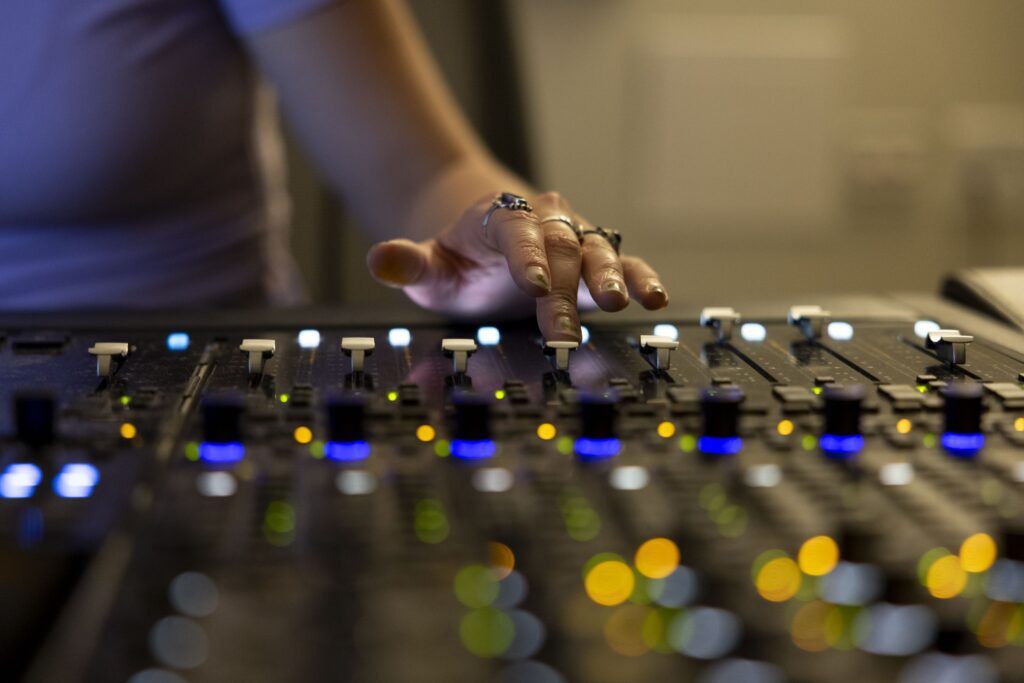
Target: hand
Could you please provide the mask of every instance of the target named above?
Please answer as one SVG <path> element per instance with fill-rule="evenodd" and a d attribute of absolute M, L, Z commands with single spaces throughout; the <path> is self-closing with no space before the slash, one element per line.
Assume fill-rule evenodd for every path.
<path fill-rule="evenodd" d="M 485 227 L 481 225 L 495 195 L 482 198 L 435 238 L 421 242 L 399 239 L 378 243 L 368 253 L 367 264 L 374 277 L 390 286 L 401 287 L 414 302 L 430 310 L 457 315 L 479 315 L 522 305 L 530 297 L 536 300 L 537 320 L 545 340 L 580 340 L 580 328 L 577 299 L 581 276 L 596 304 L 605 311 L 618 311 L 628 306 L 630 296 L 651 311 L 665 306 L 669 298 L 656 272 L 641 258 L 618 255 L 607 239 L 595 234 L 584 235 L 582 246 L 573 230 L 562 221 L 540 221 L 553 216 L 569 216 L 586 231 L 594 226 L 573 212 L 567 201 L 554 191 L 527 197 L 533 212 L 496 209 Z"/>

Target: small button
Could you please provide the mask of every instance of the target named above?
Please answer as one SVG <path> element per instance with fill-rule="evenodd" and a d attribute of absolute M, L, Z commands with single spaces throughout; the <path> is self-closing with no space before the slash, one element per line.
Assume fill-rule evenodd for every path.
<path fill-rule="evenodd" d="M 937 381 L 938 377 L 932 374 L 918 374 L 916 377 L 916 382 L 919 384 L 927 384 L 930 382 Z"/>

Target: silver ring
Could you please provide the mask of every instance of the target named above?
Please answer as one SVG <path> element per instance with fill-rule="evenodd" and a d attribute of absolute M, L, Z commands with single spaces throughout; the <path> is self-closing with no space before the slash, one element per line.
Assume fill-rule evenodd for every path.
<path fill-rule="evenodd" d="M 519 211 L 532 212 L 532 207 L 524 197 L 508 192 L 502 192 L 495 197 L 485 214 L 482 220 L 482 228 L 486 228 L 491 217 L 494 212 L 499 209 L 505 209 L 511 211 Z"/>
<path fill-rule="evenodd" d="M 593 234 L 601 237 L 606 240 L 617 254 L 619 255 L 622 238 L 618 230 L 604 228 L 596 225 L 594 228 L 582 231 L 582 236 Z"/>
<path fill-rule="evenodd" d="M 549 216 L 539 221 L 540 225 L 550 222 L 558 222 L 563 223 L 569 227 L 573 231 L 582 246 L 583 237 L 583 233 L 581 225 L 569 216 L 562 214 Z"/>

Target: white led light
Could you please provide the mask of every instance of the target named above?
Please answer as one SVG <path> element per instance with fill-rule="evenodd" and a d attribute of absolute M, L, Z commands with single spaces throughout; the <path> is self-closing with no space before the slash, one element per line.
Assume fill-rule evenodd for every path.
<path fill-rule="evenodd" d="M 207 497 L 228 497 L 234 494 L 237 490 L 237 482 L 231 473 L 222 471 L 201 472 L 196 481 L 197 488 L 200 494 Z"/>
<path fill-rule="evenodd" d="M 315 329 L 304 329 L 299 332 L 297 340 L 300 347 L 304 349 L 313 349 L 318 348 L 321 342 L 321 335 L 319 331 Z"/>
<path fill-rule="evenodd" d="M 475 471 L 472 478 L 472 483 L 475 489 L 482 492 L 496 493 L 508 491 L 514 485 L 514 476 L 512 472 L 505 468 L 497 467 L 495 468 L 483 468 Z"/>
<path fill-rule="evenodd" d="M 88 497 L 99 480 L 99 471 L 95 466 L 85 463 L 70 463 L 63 466 L 55 478 L 53 484 L 54 491 L 61 497 L 68 498 L 81 498 Z"/>
<path fill-rule="evenodd" d="M 30 463 L 13 463 L 6 468 L 0 476 L 0 498 L 27 498 L 31 496 L 42 477 L 41 471 L 38 466 Z"/>
<path fill-rule="evenodd" d="M 830 338 L 837 341 L 848 341 L 852 339 L 854 335 L 854 329 L 853 325 L 847 322 L 839 321 L 833 321 L 828 324 L 827 333 Z"/>
<path fill-rule="evenodd" d="M 649 472 L 644 466 L 620 466 L 612 470 L 609 476 L 609 482 L 612 487 L 618 490 L 639 490 L 645 488 L 648 484 L 650 480 Z"/>
<path fill-rule="evenodd" d="M 190 344 L 190 338 L 188 334 L 183 332 L 171 332 L 166 339 L 166 344 L 169 350 L 181 352 L 187 350 Z"/>
<path fill-rule="evenodd" d="M 668 338 L 674 341 L 678 340 L 679 334 L 678 328 L 674 325 L 666 323 L 662 323 L 654 326 L 653 331 L 654 335 Z"/>
<path fill-rule="evenodd" d="M 779 484 L 782 478 L 782 473 L 777 464 L 761 464 L 759 465 L 754 465 L 747 469 L 744 474 L 744 481 L 749 487 L 764 488 L 773 487 Z"/>
<path fill-rule="evenodd" d="M 489 326 L 483 326 L 478 329 L 476 335 L 478 343 L 482 346 L 494 346 L 499 344 L 501 340 L 500 332 L 497 327 Z"/>
<path fill-rule="evenodd" d="M 336 486 L 340 492 L 346 495 L 366 495 L 374 492 L 377 488 L 377 478 L 373 473 L 363 470 L 342 470 L 336 477 Z"/>
<path fill-rule="evenodd" d="M 929 333 L 941 329 L 940 325 L 935 321 L 922 319 L 915 322 L 914 327 L 914 332 L 916 336 L 923 339 L 926 338 Z"/>
<path fill-rule="evenodd" d="M 766 339 L 767 333 L 765 326 L 759 323 L 748 322 L 741 325 L 740 334 L 743 339 L 748 342 L 761 342 Z"/>
<path fill-rule="evenodd" d="M 388 331 L 388 342 L 393 347 L 406 347 L 410 345 L 411 341 L 411 332 L 406 328 L 393 328 Z"/>
<path fill-rule="evenodd" d="M 589 329 L 585 326 L 581 324 L 581 345 L 584 345 L 588 343 L 590 339 L 590 333 Z"/>
<path fill-rule="evenodd" d="M 895 462 L 882 465 L 879 471 L 879 479 L 882 484 L 889 486 L 899 486 L 906 485 L 912 482 L 914 478 L 914 469 L 912 464 L 907 462 Z"/>

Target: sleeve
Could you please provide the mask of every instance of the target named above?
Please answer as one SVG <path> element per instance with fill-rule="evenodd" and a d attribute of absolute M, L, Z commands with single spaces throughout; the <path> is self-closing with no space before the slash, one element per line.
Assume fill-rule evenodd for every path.
<path fill-rule="evenodd" d="M 244 36 L 256 33 L 285 24 L 300 17 L 341 1 L 339 0 L 216 0 L 231 28 L 236 34 Z"/>

